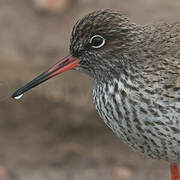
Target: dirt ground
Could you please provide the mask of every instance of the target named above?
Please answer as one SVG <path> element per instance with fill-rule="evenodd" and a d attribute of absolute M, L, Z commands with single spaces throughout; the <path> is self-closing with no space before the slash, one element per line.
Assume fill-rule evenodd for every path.
<path fill-rule="evenodd" d="M 70 71 L 36 88 L 29 92 L 20 100 L 16 101 L 9 98 L 12 92 L 19 87 L 53 64 L 68 53 L 69 38 L 72 27 L 76 20 L 92 10 L 103 8 L 111 8 L 120 10 L 128 15 L 134 21 L 141 24 L 161 21 L 178 20 L 180 16 L 180 0 L 171 1 L 167 0 L 118 0 L 79 0 L 73 1 L 71 6 L 62 13 L 57 14 L 45 13 L 37 11 L 31 0 L 0 0 L 0 180 L 145 180 L 169 180 L 169 174 L 168 163 L 146 159 L 133 152 L 124 144 L 107 128 L 99 117 L 92 103 L 92 91 L 93 85 L 91 80 L 83 74 L 74 71 Z"/>

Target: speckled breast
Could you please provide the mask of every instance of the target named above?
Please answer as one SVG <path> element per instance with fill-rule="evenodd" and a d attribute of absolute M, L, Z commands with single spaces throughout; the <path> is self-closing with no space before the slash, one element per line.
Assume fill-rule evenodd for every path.
<path fill-rule="evenodd" d="M 166 160 L 172 162 L 179 162 L 180 156 L 180 102 L 175 102 L 171 103 L 162 101 L 162 98 L 158 95 L 149 93 L 142 89 L 137 90 L 137 87 L 130 82 L 130 80 L 128 84 L 124 84 L 120 81 L 115 79 L 106 83 L 101 84 L 96 83 L 93 92 L 94 102 L 99 113 L 101 117 L 104 121 L 107 126 L 111 128 L 113 132 L 117 134 L 118 136 L 134 150 L 145 156 L 157 159 L 161 159 Z"/>

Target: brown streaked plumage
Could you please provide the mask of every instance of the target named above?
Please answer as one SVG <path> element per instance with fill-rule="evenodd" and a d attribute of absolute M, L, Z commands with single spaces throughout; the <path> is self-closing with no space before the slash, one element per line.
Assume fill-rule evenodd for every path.
<path fill-rule="evenodd" d="M 94 102 L 101 117 L 110 128 L 126 143 L 134 150 L 148 157 L 165 160 L 171 163 L 171 170 L 172 180 L 179 180 L 180 178 L 176 164 L 180 163 L 180 23 L 149 25 L 141 26 L 131 22 L 127 17 L 118 12 L 110 10 L 99 10 L 89 14 L 76 23 L 73 29 L 70 44 L 70 55 L 43 73 L 35 79 L 15 92 L 12 97 L 15 97 L 56 75 L 72 68 L 85 73 L 92 77 L 94 81 L 94 88 L 93 92 Z"/>

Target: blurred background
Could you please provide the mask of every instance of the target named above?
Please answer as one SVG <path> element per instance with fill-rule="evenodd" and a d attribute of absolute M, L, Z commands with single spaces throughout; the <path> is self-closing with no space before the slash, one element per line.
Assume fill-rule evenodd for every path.
<path fill-rule="evenodd" d="M 30 91 L 21 99 L 16 101 L 10 98 L 13 91 L 24 84 L 68 54 L 68 50 L 70 33 L 75 22 L 86 14 L 96 9 L 109 8 L 119 10 L 126 14 L 134 21 L 141 24 L 151 23 L 161 21 L 174 21 L 179 20 L 180 14 L 180 0 L 174 0 L 172 1 L 166 0 L 78 0 L 0 0 L 0 180 L 145 180 L 169 180 L 169 174 L 168 163 L 146 159 L 133 152 L 116 137 L 104 124 L 97 114 L 92 102 L 92 91 L 93 85 L 91 80 L 86 76 L 78 72 L 72 71 L 67 72 Z"/>

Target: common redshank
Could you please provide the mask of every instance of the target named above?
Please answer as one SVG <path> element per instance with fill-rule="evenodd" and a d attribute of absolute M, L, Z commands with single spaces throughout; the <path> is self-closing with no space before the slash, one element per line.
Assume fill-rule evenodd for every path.
<path fill-rule="evenodd" d="M 19 89 L 12 95 L 13 98 L 18 97 L 26 91 L 55 76 L 69 69 L 74 69 L 88 74 L 94 81 L 94 86 L 93 93 L 94 103 L 101 117 L 104 121 L 112 130 L 118 136 L 134 150 L 145 156 L 156 159 L 161 159 L 169 162 L 171 169 L 171 180 L 180 180 L 180 175 L 178 171 L 178 163 L 180 163 L 180 23 L 173 23 L 169 24 L 165 23 L 153 25 L 138 25 L 130 21 L 129 18 L 119 12 L 108 10 L 98 10 L 87 15 L 77 22 L 73 29 L 70 41 L 70 55 L 64 58 L 30 82 Z"/>

